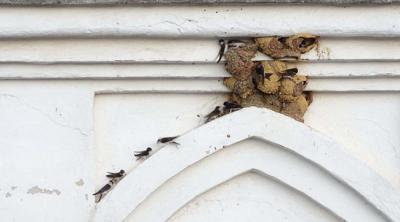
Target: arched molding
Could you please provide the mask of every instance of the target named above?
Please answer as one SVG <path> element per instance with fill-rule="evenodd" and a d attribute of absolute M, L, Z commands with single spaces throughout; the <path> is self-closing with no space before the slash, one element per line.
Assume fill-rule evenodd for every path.
<path fill-rule="evenodd" d="M 191 202 L 204 194 L 229 181 L 248 173 L 254 173 L 302 196 L 306 200 L 314 206 L 321 209 L 330 214 L 330 218 L 336 218 L 340 221 L 386 221 L 371 205 L 365 204 L 364 200 L 350 188 L 346 186 L 318 167 L 306 160 L 282 147 L 263 141 L 255 139 L 249 139 L 223 149 L 187 168 L 169 180 L 154 192 L 129 215 L 127 221 L 156 222 L 166 221 Z M 301 208 L 303 204 L 299 202 L 297 207 Z M 148 212 L 150 208 L 152 213 Z"/>
<path fill-rule="evenodd" d="M 400 219 L 400 194 L 380 176 L 363 163 L 349 155 L 345 149 L 334 141 L 303 124 L 278 113 L 265 109 L 250 107 L 230 114 L 195 129 L 182 136 L 176 141 L 182 144 L 178 147 L 172 144 L 166 146 L 154 154 L 131 172 L 98 204 L 94 217 L 94 221 L 122 221 L 148 197 L 170 179 L 199 161 L 226 147 L 252 137 L 280 146 L 310 162 L 334 177 L 338 181 L 346 185 L 359 195 L 389 220 L 395 221 Z"/>

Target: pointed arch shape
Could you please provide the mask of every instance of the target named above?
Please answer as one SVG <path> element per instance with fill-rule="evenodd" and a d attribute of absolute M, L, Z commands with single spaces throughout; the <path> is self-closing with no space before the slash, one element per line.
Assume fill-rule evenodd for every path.
<path fill-rule="evenodd" d="M 266 109 L 249 107 L 225 116 L 192 130 L 179 138 L 177 142 L 181 144 L 178 149 L 175 145 L 168 145 L 157 152 L 131 172 L 98 204 L 94 217 L 94 221 L 122 221 L 140 204 L 150 195 L 170 179 L 199 161 L 225 147 L 253 137 L 275 144 L 286 149 L 307 160 L 331 175 L 338 181 L 351 188 L 390 221 L 396 221 L 400 219 L 400 194 L 389 183 L 363 163 L 347 153 L 345 149 L 334 141 L 303 124 L 281 114 Z M 312 195 L 306 194 L 312 198 Z"/>
<path fill-rule="evenodd" d="M 323 210 L 332 217 L 336 217 L 338 221 L 388 221 L 370 205 L 366 205 L 358 195 L 321 169 L 284 148 L 253 138 L 251 138 L 221 150 L 203 159 L 180 173 L 165 183 L 155 191 L 128 216 L 129 221 L 154 222 L 164 222 L 171 218 L 181 209 L 198 197 L 235 178 L 248 173 L 254 173 L 268 180 L 272 181 L 304 198 L 303 201 L 311 202 L 313 206 Z M 348 206 L 352 206 L 351 210 Z"/>

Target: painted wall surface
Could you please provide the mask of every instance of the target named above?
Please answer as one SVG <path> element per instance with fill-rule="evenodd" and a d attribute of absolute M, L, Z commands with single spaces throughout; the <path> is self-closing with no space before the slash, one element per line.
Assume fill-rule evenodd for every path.
<path fill-rule="evenodd" d="M 78 7 L 64 8 L 0 7 L 0 153 L 0 215 L 1 221 L 69 221 L 150 221 L 300 221 L 400 221 L 400 24 L 400 6 L 363 7 L 235 5 L 214 6 L 108 7 Z M 272 111 L 253 108 L 243 109 L 204 125 L 205 115 L 228 98 L 229 91 L 222 83 L 223 78 L 229 76 L 222 63 L 215 64 L 219 48 L 217 40 L 222 37 L 245 37 L 294 34 L 300 32 L 310 32 L 321 36 L 320 47 L 303 56 L 300 61 L 287 61 L 311 79 L 306 89 L 314 92 L 314 100 L 306 114 L 304 124 Z M 125 177 L 97 205 L 92 194 L 108 182 L 104 174 L 121 170 L 128 171 Z M 132 153 L 150 146 L 154 149 L 151 158 L 136 161 Z M 156 144 L 159 137 L 181 135 L 177 140 L 178 144 Z M 254 60 L 271 59 L 259 53 Z"/>

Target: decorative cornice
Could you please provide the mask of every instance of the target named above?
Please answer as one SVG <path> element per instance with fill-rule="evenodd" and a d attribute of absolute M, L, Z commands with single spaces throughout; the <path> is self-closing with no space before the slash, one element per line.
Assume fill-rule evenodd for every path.
<path fill-rule="evenodd" d="M 188 5 L 211 5 L 234 4 L 303 4 L 334 5 L 363 5 L 374 4 L 372 5 L 380 4 L 378 5 L 399 3 L 399 0 L 0 0 L 0 5 L 27 6 L 79 6 L 124 5 L 172 5 L 170 4 L 179 5 L 183 4 Z"/>
<path fill-rule="evenodd" d="M 287 5 L 226 5 L 222 6 L 210 5 L 202 5 L 200 6 L 174 6 L 152 7 L 19 7 L 0 7 L 0 39 L 29 38 L 107 38 L 112 37 L 143 38 L 215 38 L 258 37 L 276 35 L 291 35 L 304 32 L 311 33 L 323 37 L 400 37 L 400 18 L 400 5 L 385 5 L 378 7 L 355 6 L 351 7 L 332 7 L 308 5 L 299 5 L 295 7 Z"/>

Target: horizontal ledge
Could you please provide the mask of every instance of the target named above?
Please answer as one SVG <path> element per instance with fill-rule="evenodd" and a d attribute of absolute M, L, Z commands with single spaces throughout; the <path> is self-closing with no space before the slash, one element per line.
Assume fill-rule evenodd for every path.
<path fill-rule="evenodd" d="M 29 5 L 36 6 L 40 5 L 47 6 L 82 6 L 121 5 L 168 5 L 172 4 L 176 5 L 180 4 L 197 5 L 208 4 L 206 5 L 231 4 L 252 4 L 257 3 L 280 4 L 289 4 L 293 3 L 298 4 L 307 4 L 330 5 L 354 5 L 377 4 L 388 4 L 399 3 L 399 0 L 0 0 L 0 5 L 11 5 L 16 6 L 25 5 L 23 6 Z"/>
<path fill-rule="evenodd" d="M 205 61 L 193 61 L 171 60 L 67 60 L 46 61 L 26 60 L 23 61 L 19 60 L 12 60 L 0 61 L 0 65 L 15 64 L 22 65 L 89 65 L 208 65 L 217 64 L 221 65 L 225 64 L 226 60 L 222 59 L 220 63 L 213 61 L 209 60 Z M 278 60 L 290 63 L 303 63 L 316 64 L 320 63 L 329 64 L 327 63 L 334 64 L 357 63 L 396 63 L 400 62 L 400 58 L 386 59 L 299 59 L 297 60 L 289 58 L 283 58 Z M 258 55 L 251 61 L 273 61 L 270 57 L 258 53 Z"/>
<path fill-rule="evenodd" d="M 99 94 L 130 93 L 150 93 L 157 92 L 174 93 L 178 92 L 185 93 L 228 93 L 231 91 L 224 86 L 221 79 L 141 79 L 131 80 L 126 80 L 44 80 L 6 80 L 0 81 L 0 87 L 11 87 L 22 84 L 36 84 L 41 87 L 78 87 L 85 88 Z M 377 92 L 394 91 L 400 91 L 400 78 L 373 78 L 359 79 L 355 78 L 351 79 L 337 78 L 318 78 L 310 80 L 306 90 L 316 92 L 352 92 L 373 91 Z"/>
<path fill-rule="evenodd" d="M 0 63 L 35 63 L 39 64 L 50 63 L 216 63 L 219 50 L 219 46 L 216 39 L 157 39 L 151 38 L 147 39 L 139 38 L 130 39 L 126 38 L 113 38 L 109 39 L 72 39 L 0 40 Z M 343 62 L 364 61 L 400 61 L 400 38 L 321 38 L 319 46 L 315 48 L 301 57 L 301 61 Z M 254 60 L 270 60 L 270 58 L 262 53 L 258 53 Z"/>
<path fill-rule="evenodd" d="M 350 80 L 336 79 L 312 79 L 305 90 L 315 92 L 400 92 L 400 78 L 395 79 L 354 79 Z M 159 84 L 155 84 L 151 87 L 140 87 L 133 84 L 129 87 L 125 87 L 121 85 L 113 88 L 103 88 L 96 90 L 96 94 L 123 94 L 146 93 L 154 93 L 158 92 L 169 93 L 230 93 L 231 91 L 221 84 L 219 85 L 214 83 L 210 84 L 202 85 L 189 84 L 188 88 L 184 87 L 162 87 L 160 82 Z M 160 84 L 160 88 L 156 87 Z"/>
<path fill-rule="evenodd" d="M 27 38 L 50 37 L 87 37 L 112 36 L 145 37 L 231 37 L 244 36 L 249 37 L 275 35 L 289 35 L 301 32 L 308 32 L 323 36 L 346 37 L 353 36 L 400 37 L 400 18 L 400 5 L 385 5 L 378 7 L 355 6 L 351 7 L 330 7 L 314 5 L 200 5 L 196 6 L 171 6 L 149 7 L 37 7 L 0 7 L 0 38 Z"/>
<path fill-rule="evenodd" d="M 317 78 L 315 79 L 311 79 L 306 89 L 307 90 L 315 92 L 336 92 L 367 91 L 374 91 L 378 92 L 391 91 L 400 91 L 400 78 L 367 78 L 363 79 L 359 78 L 346 79 L 340 78 L 331 78 L 325 79 Z"/>
<path fill-rule="evenodd" d="M 230 77 L 230 75 L 224 68 L 224 64 L 0 64 L 0 80 L 15 79 L 117 79 L 140 79 L 145 78 L 150 79 L 154 78 L 161 79 L 181 78 L 185 79 L 218 78 Z M 295 67 L 299 68 L 299 73 L 314 78 L 329 78 L 333 77 L 350 78 L 391 77 L 400 77 L 400 62 L 370 62 L 338 63 L 328 63 L 294 62 L 288 64 L 290 68 Z"/>

